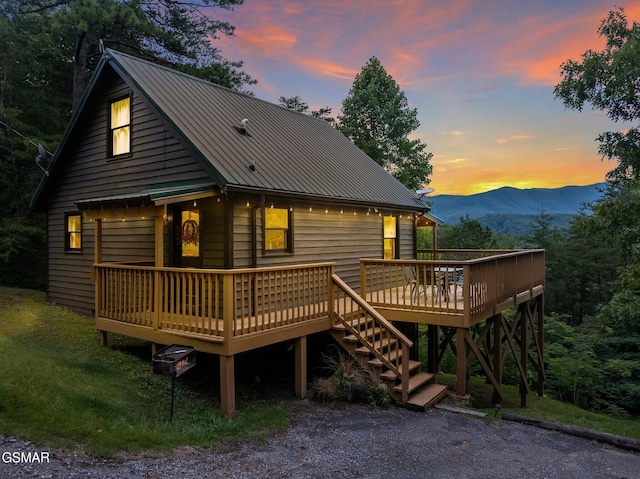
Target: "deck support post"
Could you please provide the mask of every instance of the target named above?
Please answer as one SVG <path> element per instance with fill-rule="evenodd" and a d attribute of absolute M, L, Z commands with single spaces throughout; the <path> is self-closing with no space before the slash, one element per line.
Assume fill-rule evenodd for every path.
<path fill-rule="evenodd" d="M 440 331 L 440 326 L 429 324 L 427 327 L 427 371 L 431 373 L 436 373 L 440 372 L 440 367 L 441 367 L 439 358 L 440 356 L 440 341 L 439 337 Z"/>
<path fill-rule="evenodd" d="M 493 369 L 496 380 L 500 384 L 502 384 L 502 317 L 503 319 L 502 313 L 499 313 L 492 318 L 493 324 Z M 492 402 L 495 404 L 501 401 L 498 391 L 494 388 L 492 399 Z"/>
<path fill-rule="evenodd" d="M 531 316 L 531 311 L 529 307 L 529 303 L 525 301 L 520 307 L 520 314 L 515 316 L 520 318 L 520 356 L 521 367 L 526 373 L 527 369 L 527 363 L 529 350 L 530 336 L 529 338 L 528 326 Z M 526 408 L 527 402 L 527 395 L 528 389 L 527 378 L 521 375 L 519 388 L 521 400 L 520 404 L 522 408 Z"/>
<path fill-rule="evenodd" d="M 101 344 L 103 347 L 107 347 L 108 345 L 108 340 L 107 331 L 105 331 L 101 330 L 100 333 L 101 340 Z"/>
<path fill-rule="evenodd" d="M 303 400 L 307 394 L 307 337 L 303 336 L 295 339 L 295 384 L 294 388 L 296 397 Z"/>
<path fill-rule="evenodd" d="M 467 393 L 467 385 L 468 363 L 467 347 L 465 338 L 466 334 L 466 328 L 457 328 L 456 339 L 456 362 L 457 368 L 456 393 L 460 396 L 465 396 Z"/>
<path fill-rule="evenodd" d="M 223 356 L 219 356 L 220 362 L 220 383 L 221 405 L 221 410 L 222 414 L 231 417 L 235 417 L 235 383 L 234 360 L 234 356 Z"/>
<path fill-rule="evenodd" d="M 537 298 L 537 342 L 539 363 L 538 366 L 538 371 L 537 392 L 538 396 L 543 397 L 544 395 L 545 378 L 544 371 L 544 295 L 539 295 Z"/>

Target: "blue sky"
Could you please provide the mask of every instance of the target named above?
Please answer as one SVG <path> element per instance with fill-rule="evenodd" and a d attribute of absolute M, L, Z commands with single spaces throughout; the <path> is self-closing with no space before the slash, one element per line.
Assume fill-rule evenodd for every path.
<path fill-rule="evenodd" d="M 610 11 L 622 4 L 629 21 L 640 21 L 640 5 L 625 5 L 619 1 L 600 0 L 568 1 L 453 0 L 449 1 L 419 0 L 247 0 L 233 11 L 215 10 L 214 15 L 236 26 L 236 36 L 214 41 L 225 58 L 244 61 L 244 70 L 260 82 L 251 88 L 259 98 L 277 103 L 278 97 L 298 95 L 314 109 L 328 105 L 337 117 L 355 76 L 372 56 L 376 56 L 405 92 L 411 108 L 417 108 L 421 125 L 415 133 L 433 154 L 430 185 L 437 194 L 468 194 L 509 186 L 524 188 L 590 184 L 603 181 L 605 173 L 615 166 L 599 158 L 595 139 L 600 132 L 624 127 L 612 124 L 603 113 L 586 109 L 581 113 L 566 110 L 553 96 L 553 88 L 560 80 L 560 64 L 570 58 L 577 60 L 586 49 L 602 50 L 605 41 L 597 35 L 597 28 Z"/>

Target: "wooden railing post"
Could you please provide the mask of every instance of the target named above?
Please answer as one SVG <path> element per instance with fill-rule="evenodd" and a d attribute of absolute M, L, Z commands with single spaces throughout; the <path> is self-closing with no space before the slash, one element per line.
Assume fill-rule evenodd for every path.
<path fill-rule="evenodd" d="M 360 295 L 361 297 L 366 299 L 367 295 L 366 272 L 366 263 L 364 260 L 360 260 Z M 333 270 L 332 273 L 333 275 Z"/>
<path fill-rule="evenodd" d="M 327 293 L 328 303 L 328 315 L 330 319 L 330 323 L 329 328 L 336 324 L 335 316 L 338 310 L 337 306 L 335 302 L 335 286 L 333 280 L 333 276 L 335 273 L 335 265 L 330 265 L 328 269 L 329 277 L 328 275 L 327 281 L 328 289 Z"/>
<path fill-rule="evenodd" d="M 466 327 L 470 327 L 471 309 L 471 290 L 472 286 L 470 274 L 471 274 L 471 269 L 469 265 L 463 265 L 463 312 L 464 318 L 463 320 Z"/>
<path fill-rule="evenodd" d="M 405 403 L 408 401 L 409 395 L 409 390 L 408 392 L 409 384 L 409 349 L 406 343 L 402 342 L 401 372 L 402 396 L 402 402 Z"/>
<path fill-rule="evenodd" d="M 236 312 L 236 299 L 235 276 L 232 271 L 224 274 L 223 279 L 223 333 L 225 348 L 226 352 L 230 353 L 233 345 L 233 341 Z"/>

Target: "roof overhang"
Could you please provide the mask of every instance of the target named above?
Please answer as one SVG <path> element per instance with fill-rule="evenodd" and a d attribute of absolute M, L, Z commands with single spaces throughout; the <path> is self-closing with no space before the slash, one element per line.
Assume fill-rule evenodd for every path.
<path fill-rule="evenodd" d="M 425 227 L 444 226 L 445 223 L 437 217 L 429 213 L 424 213 L 416 218 L 416 227 Z"/>
<path fill-rule="evenodd" d="M 99 197 L 76 201 L 75 205 L 88 218 L 107 218 L 111 216 L 125 216 L 129 217 L 156 216 L 166 214 L 164 206 L 174 203 L 201 199 L 216 196 L 218 193 L 214 184 L 207 181 L 194 181 L 167 183 L 147 186 L 141 191 L 127 194 Z"/>

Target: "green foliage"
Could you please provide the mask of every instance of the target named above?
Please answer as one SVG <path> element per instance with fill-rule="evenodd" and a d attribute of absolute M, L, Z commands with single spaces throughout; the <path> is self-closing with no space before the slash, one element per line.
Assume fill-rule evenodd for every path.
<path fill-rule="evenodd" d="M 494 249 L 497 247 L 493 232 L 487 227 L 483 227 L 478 220 L 470 219 L 468 216 L 460 219 L 459 225 L 447 225 L 441 229 L 438 235 L 438 249 Z"/>
<path fill-rule="evenodd" d="M 281 106 L 294 111 L 311 115 L 312 117 L 323 119 L 333 126 L 335 123 L 335 119 L 329 116 L 331 113 L 332 109 L 328 106 L 315 110 L 309 111 L 309 105 L 305 102 L 297 95 L 290 97 L 281 96 L 278 100 Z"/>
<path fill-rule="evenodd" d="M 548 370 L 546 386 L 547 393 L 553 397 L 585 408 L 623 415 L 628 413 L 636 415 L 640 413 L 640 341 L 640 334 L 623 335 L 611 328 L 604 328 L 595 321 L 573 327 L 569 325 L 559 315 L 552 315 L 546 318 L 546 366 Z"/>
<path fill-rule="evenodd" d="M 148 344 L 144 349 L 147 358 L 141 359 L 132 353 L 141 348 L 141 342 L 128 338 L 110 336 L 112 347 L 106 348 L 101 346 L 92 321 L 62 308 L 45 303 L 43 294 L 30 291 L 0 288 L 0 348 L 7 360 L 0 362 L 2 385 L 0 389 L 0 434 L 22 438 L 52 447 L 74 450 L 82 449 L 89 454 L 110 457 L 120 452 L 169 451 L 173 448 L 185 445 L 204 447 L 247 437 L 255 437 L 271 429 L 286 426 L 287 408 L 270 402 L 239 397 L 238 417 L 234 420 L 221 416 L 217 393 L 212 386 L 194 382 L 191 371 L 178 379 L 176 386 L 176 408 L 174 422 L 169 421 L 171 383 L 166 377 L 153 375 Z"/>
<path fill-rule="evenodd" d="M 554 88 L 555 97 L 562 99 L 566 107 L 581 111 L 586 103 L 591 103 L 594 109 L 604 110 L 613 121 L 633 122 L 640 119 L 640 55 L 640 23 L 634 22 L 630 27 L 622 7 L 610 12 L 602 22 L 597 33 L 606 40 L 606 47 L 601 51 L 589 50 L 582 55 L 582 63 L 570 59 L 562 65 L 563 80 Z M 600 152 L 604 157 L 617 160 L 618 166 L 608 173 L 608 179 L 615 181 L 623 181 L 630 178 L 638 178 L 640 174 L 640 132 L 636 125 L 623 132 L 605 132 L 599 136 Z"/>
<path fill-rule="evenodd" d="M 416 190 L 429 182 L 428 177 L 432 171 L 430 163 L 433 154 L 425 152 L 426 145 L 419 140 L 409 140 L 408 135 L 418 128 L 417 109 L 409 109 L 407 98 L 393 78 L 388 74 L 378 59 L 373 56 L 357 75 L 347 97 L 342 104 L 342 115 L 338 117 L 339 123 L 336 127 L 356 145 L 410 189 Z"/>
<path fill-rule="evenodd" d="M 53 32 L 60 42 L 70 46 L 68 60 L 73 67 L 73 106 L 78 104 L 90 73 L 94 68 L 100 54 L 100 41 L 107 47 L 112 47 L 175 66 L 183 66 L 196 75 L 201 72 L 208 78 L 214 77 L 227 86 L 237 87 L 251 80 L 249 76 L 235 69 L 243 64 L 225 61 L 210 41 L 221 35 L 233 35 L 234 27 L 227 22 L 217 21 L 211 11 L 216 8 L 230 9 L 242 4 L 244 0 L 205 0 L 178 2 L 171 0 L 138 0 L 125 2 L 112 0 L 42 0 L 35 3 L 31 0 L 15 0 L 22 14 L 51 15 Z"/>

